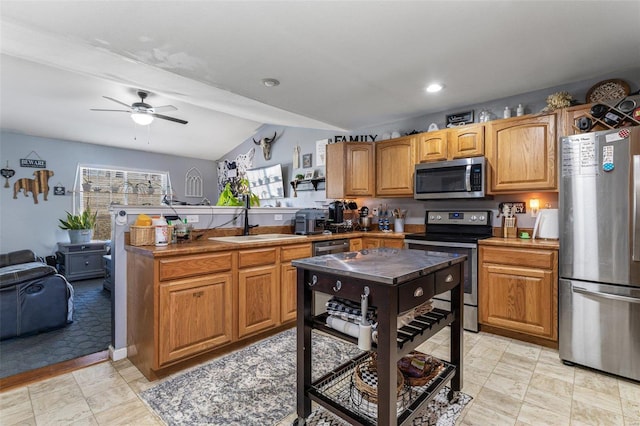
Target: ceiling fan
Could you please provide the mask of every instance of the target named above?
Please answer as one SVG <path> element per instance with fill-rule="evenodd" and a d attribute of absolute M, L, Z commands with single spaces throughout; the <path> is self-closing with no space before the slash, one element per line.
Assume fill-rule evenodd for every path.
<path fill-rule="evenodd" d="M 140 90 L 136 93 L 140 98 L 140 102 L 135 102 L 130 105 L 116 99 L 106 96 L 102 96 L 104 98 L 129 108 L 128 110 L 96 109 L 91 109 L 91 111 L 123 112 L 131 114 L 133 121 L 140 125 L 148 125 L 156 118 L 167 120 L 187 125 L 188 121 L 160 114 L 157 113 L 160 111 L 174 111 L 178 109 L 175 106 L 169 105 L 154 107 L 144 102 L 146 97 L 148 96 L 148 92 Z"/>

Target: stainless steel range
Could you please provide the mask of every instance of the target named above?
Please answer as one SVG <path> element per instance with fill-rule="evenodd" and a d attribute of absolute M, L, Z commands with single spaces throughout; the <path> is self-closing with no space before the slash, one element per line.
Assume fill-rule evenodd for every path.
<path fill-rule="evenodd" d="M 466 330 L 477 332 L 478 328 L 478 240 L 492 237 L 492 211 L 465 211 L 439 210 L 437 211 L 427 211 L 425 215 L 426 233 L 410 234 L 405 237 L 405 244 L 406 248 L 462 254 L 467 256 L 464 266 L 465 275 L 464 280 L 464 310 L 463 325 Z M 450 310 L 450 296 L 448 292 L 434 298 L 434 307 Z"/>

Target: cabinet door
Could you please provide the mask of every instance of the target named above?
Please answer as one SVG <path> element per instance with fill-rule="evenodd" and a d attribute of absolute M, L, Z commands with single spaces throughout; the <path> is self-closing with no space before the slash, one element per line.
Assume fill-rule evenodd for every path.
<path fill-rule="evenodd" d="M 339 143 L 327 145 L 326 162 L 326 197 L 335 199 L 347 197 L 351 196 L 355 197 L 362 196 L 373 196 L 374 192 L 374 155 L 373 144 L 369 143 L 355 142 Z"/>
<path fill-rule="evenodd" d="M 383 244 L 384 247 L 389 248 L 403 248 L 404 246 L 404 240 L 402 239 L 390 238 L 386 238 L 382 240 Z"/>
<path fill-rule="evenodd" d="M 529 268 L 522 268 L 506 265 L 491 265 L 483 264 L 481 271 L 481 279 L 483 283 L 480 293 L 480 319 L 481 323 L 503 328 L 532 335 L 553 339 L 557 338 L 556 333 L 555 320 L 552 307 L 556 299 L 552 282 L 554 275 L 553 271 Z"/>
<path fill-rule="evenodd" d="M 489 123 L 486 150 L 486 156 L 490 166 L 488 171 L 489 193 L 507 193 L 529 191 L 554 191 L 558 189 L 556 166 L 557 157 L 556 114 L 499 120 Z"/>
<path fill-rule="evenodd" d="M 417 162 L 440 161 L 447 160 L 448 156 L 448 138 L 449 132 L 445 128 L 445 130 L 421 133 L 417 137 Z"/>
<path fill-rule="evenodd" d="M 296 319 L 297 309 L 297 301 L 296 297 L 297 293 L 297 268 L 291 265 L 291 262 L 286 262 L 281 265 L 281 322 L 284 322 Z"/>
<path fill-rule="evenodd" d="M 413 137 L 406 137 L 393 140 L 384 141 L 376 143 L 376 151 L 375 155 L 376 159 L 376 196 L 400 196 L 413 197 L 413 181 L 415 161 L 415 143 Z"/>
<path fill-rule="evenodd" d="M 363 242 L 362 238 L 352 238 L 354 239 L 350 239 L 349 243 L 350 245 L 349 250 L 352 251 L 357 251 L 362 250 L 363 246 Z"/>
<path fill-rule="evenodd" d="M 363 249 L 367 249 L 378 248 L 382 247 L 382 243 L 381 239 L 377 238 L 363 238 L 362 241 Z"/>
<path fill-rule="evenodd" d="M 158 353 L 160 366 L 184 357 L 196 354 L 220 345 L 231 342 L 232 338 L 232 276 L 231 272 L 194 279 L 187 279 L 162 283 L 159 288 L 159 318 L 158 339 L 159 349 Z"/>
<path fill-rule="evenodd" d="M 346 146 L 346 169 L 345 196 L 358 196 L 373 195 L 374 175 L 374 154 L 373 145 L 368 143 L 362 143 L 354 144 L 348 143 Z"/>
<path fill-rule="evenodd" d="M 239 302 L 238 306 L 239 322 L 238 337 L 243 337 L 278 325 L 280 317 L 280 305 L 278 271 L 278 266 L 272 265 L 238 270 L 238 288 Z"/>
<path fill-rule="evenodd" d="M 463 126 L 450 129 L 449 134 L 449 152 L 448 159 L 454 159 L 480 156 L 484 155 L 485 133 L 485 129 L 483 124 L 477 124 L 475 125 Z"/>

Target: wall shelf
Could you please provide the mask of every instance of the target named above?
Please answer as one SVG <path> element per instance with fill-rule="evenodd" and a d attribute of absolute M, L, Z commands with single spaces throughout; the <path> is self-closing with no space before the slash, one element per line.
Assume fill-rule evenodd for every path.
<path fill-rule="evenodd" d="M 290 184 L 295 191 L 308 191 L 312 189 L 307 186 L 312 185 L 314 191 L 318 191 L 318 185 L 325 182 L 325 177 L 319 177 L 321 178 L 304 179 L 291 181 Z M 299 186 L 304 185 L 301 187 Z"/>

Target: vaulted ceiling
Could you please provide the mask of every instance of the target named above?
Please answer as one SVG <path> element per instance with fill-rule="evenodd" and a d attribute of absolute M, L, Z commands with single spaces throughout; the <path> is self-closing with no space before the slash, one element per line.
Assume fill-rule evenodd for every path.
<path fill-rule="evenodd" d="M 216 160 L 250 137 L 265 124 L 348 131 L 577 81 L 640 66 L 640 2 L 636 1 L 277 1 L 1 1 L 0 6 L 1 127 L 6 130 L 41 136 Z M 149 90 L 149 105 L 174 105 L 178 110 L 164 114 L 188 120 L 187 126 L 157 119 L 148 127 L 136 126 L 126 114 L 90 111 L 90 108 L 121 109 L 119 105 L 101 96 L 108 96 L 129 104 L 138 101 L 137 89 Z M 444 82 L 446 88 L 436 95 L 427 95 L 423 89 L 432 81 Z M 281 85 L 267 88 L 260 80 L 275 77 Z"/>

